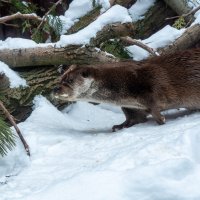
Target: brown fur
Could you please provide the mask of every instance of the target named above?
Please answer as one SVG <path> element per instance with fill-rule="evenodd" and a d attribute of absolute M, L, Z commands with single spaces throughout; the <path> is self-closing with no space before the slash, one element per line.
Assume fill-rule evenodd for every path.
<path fill-rule="evenodd" d="M 99 103 L 104 102 L 121 106 L 126 117 L 126 121 L 119 125 L 113 126 L 113 130 L 129 127 L 137 123 L 146 121 L 147 114 L 151 114 L 159 124 L 165 123 L 165 118 L 160 113 L 160 111 L 173 108 L 178 108 L 183 107 L 191 109 L 200 108 L 200 49 L 194 49 L 182 52 L 178 52 L 174 54 L 156 57 L 138 63 L 131 61 L 103 64 L 105 65 L 74 67 L 74 66 L 67 71 L 62 78 L 60 88 L 54 93 L 59 98 L 60 94 L 73 94 L 73 90 L 79 88 L 80 96 L 75 96 L 74 100 L 94 101 Z M 81 93 L 81 87 L 86 80 L 89 80 L 90 88 Z M 68 82 L 70 78 L 74 82 L 65 84 L 63 82 Z M 66 98 L 66 100 L 70 100 L 70 98 Z"/>

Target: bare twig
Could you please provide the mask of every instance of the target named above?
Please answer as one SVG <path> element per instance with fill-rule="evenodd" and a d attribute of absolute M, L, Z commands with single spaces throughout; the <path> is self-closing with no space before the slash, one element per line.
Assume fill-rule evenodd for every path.
<path fill-rule="evenodd" d="M 58 0 L 49 10 L 43 17 L 42 21 L 41 22 L 38 26 L 35 32 L 32 36 L 33 38 L 35 34 L 39 31 L 41 27 L 44 23 L 45 22 L 47 17 L 52 11 L 54 9 L 60 4 L 61 4 L 63 0 Z"/>
<path fill-rule="evenodd" d="M 181 17 L 185 17 L 184 18 L 194 14 L 199 10 L 200 10 L 200 6 L 197 7 L 189 12 L 185 14 L 181 15 L 168 18 L 165 19 L 167 20 L 176 19 Z"/>
<path fill-rule="evenodd" d="M 158 55 L 154 49 L 152 48 L 151 48 L 143 43 L 137 40 L 133 39 L 132 38 L 127 36 L 128 37 L 120 37 L 120 40 L 126 44 L 127 45 L 135 45 L 140 47 L 147 51 L 151 54 L 155 56 L 159 56 Z"/>
<path fill-rule="evenodd" d="M 27 19 L 41 21 L 44 20 L 38 16 L 37 15 L 32 13 L 33 14 L 23 14 L 19 12 L 16 13 L 12 15 L 6 16 L 0 18 L 0 23 L 4 23 L 11 20 L 18 19 Z"/>
<path fill-rule="evenodd" d="M 1 2 L 6 3 L 10 3 L 10 1 L 6 0 L 1 0 Z"/>
<path fill-rule="evenodd" d="M 14 24 L 2 23 L 3 25 L 12 27 L 17 28 L 19 28 L 19 26 Z"/>
<path fill-rule="evenodd" d="M 29 147 L 24 138 L 23 135 L 22 135 L 20 130 L 16 124 L 13 117 L 12 116 L 9 112 L 5 107 L 3 103 L 0 101 L 0 107 L 5 114 L 6 116 L 14 127 L 20 139 L 21 140 L 26 151 L 28 156 L 30 156 L 30 152 Z"/>

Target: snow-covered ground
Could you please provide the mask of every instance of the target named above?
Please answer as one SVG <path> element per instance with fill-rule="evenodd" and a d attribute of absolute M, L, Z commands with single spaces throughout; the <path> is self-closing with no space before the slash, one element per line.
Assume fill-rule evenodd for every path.
<path fill-rule="evenodd" d="M 80 102 L 72 105 L 61 113 L 43 97 L 37 97 L 35 101 L 35 109 L 30 117 L 23 123 L 19 125 L 31 148 L 32 155 L 29 161 L 20 143 L 6 158 L 1 159 L 0 171 L 0 175 L 9 175 L 6 177 L 2 176 L 0 188 L 0 200 L 7 200 L 78 200 L 82 199 L 93 200 L 130 200 L 134 199 L 155 200 L 196 200 L 200 199 L 200 192 L 199 188 L 200 178 L 200 133 L 200 113 L 194 113 L 188 115 L 188 112 L 184 110 L 167 112 L 167 124 L 159 126 L 150 118 L 147 123 L 137 125 L 131 128 L 122 130 L 115 133 L 110 132 L 112 125 L 122 122 L 124 118 L 123 114 L 118 109 L 105 105 L 95 105 Z"/>
<path fill-rule="evenodd" d="M 61 112 L 43 97 L 35 97 L 35 105 L 34 110 L 29 118 L 19 126 L 31 149 L 31 158 L 27 157 L 19 139 L 15 149 L 5 157 L 0 159 L 0 200 L 91 200 L 200 200 L 200 192 L 199 188 L 200 180 L 200 112 L 191 113 L 183 109 L 165 112 L 167 124 L 160 126 L 150 117 L 148 122 L 134 126 L 128 129 L 124 129 L 115 133 L 111 133 L 111 127 L 124 121 L 124 116 L 119 108 L 103 105 L 95 105 L 79 102 L 72 105 Z M 70 43 L 86 44 L 105 25 L 116 22 L 124 22 L 141 19 L 145 12 L 154 4 L 154 0 L 139 0 L 128 10 L 120 6 L 114 6 L 104 13 L 94 22 L 78 33 L 70 36 L 62 36 L 58 46 L 66 45 Z M 184 29 L 179 31 L 169 26 L 167 26 L 142 42 L 155 49 L 168 45 L 183 33 Z M 92 0 L 74 1 L 63 17 L 66 22 L 66 29 L 70 28 L 78 19 L 92 9 Z M 50 44 L 37 44 L 33 41 L 17 38 L 9 38 L 4 41 L 0 41 L 0 49 L 7 48 L 12 49 L 42 46 Z M 0 73 L 4 72 L 14 81 L 12 86 L 25 85 L 25 80 L 21 80 L 9 70 L 8 66 L 0 61 Z M 142 59 L 148 56 L 148 53 L 132 45 L 129 49 L 135 59 Z M 103 5 L 104 11 L 109 8 L 106 0 L 99 0 L 98 3 Z M 197 19 L 195 23 L 199 23 L 200 13 L 196 13 Z"/>

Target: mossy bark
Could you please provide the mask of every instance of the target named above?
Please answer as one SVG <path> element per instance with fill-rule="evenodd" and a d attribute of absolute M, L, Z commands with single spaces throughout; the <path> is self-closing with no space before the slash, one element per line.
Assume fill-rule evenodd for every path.
<path fill-rule="evenodd" d="M 58 79 L 59 75 L 57 71 L 57 68 L 53 67 L 43 67 L 43 68 L 36 69 L 38 70 L 32 68 L 28 72 L 27 70 L 19 72 L 18 72 L 21 77 L 26 79 L 27 83 L 30 87 L 22 88 L 17 88 L 13 89 L 9 88 L 4 90 L 3 92 L 4 96 L 0 97 L 6 107 L 9 111 L 17 120 L 18 121 L 22 121 L 27 118 L 30 114 L 32 110 L 33 103 L 33 99 L 36 95 L 40 95 L 41 94 L 47 97 L 49 97 L 49 95 L 54 87 L 58 82 Z"/>

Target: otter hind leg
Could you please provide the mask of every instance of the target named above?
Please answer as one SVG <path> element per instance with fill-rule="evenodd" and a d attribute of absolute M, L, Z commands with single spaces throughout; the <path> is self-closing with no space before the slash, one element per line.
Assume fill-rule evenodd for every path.
<path fill-rule="evenodd" d="M 165 124 L 165 120 L 166 121 L 164 116 L 160 113 L 160 111 L 156 109 L 152 109 L 151 112 L 151 114 L 158 124 L 161 125 Z"/>
<path fill-rule="evenodd" d="M 129 108 L 125 108 L 123 107 L 121 108 L 125 115 L 126 119 L 123 123 L 118 125 L 114 125 L 112 128 L 113 133 L 114 132 L 121 129 L 126 128 L 128 128 L 136 124 L 146 122 L 147 120 L 147 113 L 145 111 L 136 109 Z"/>

